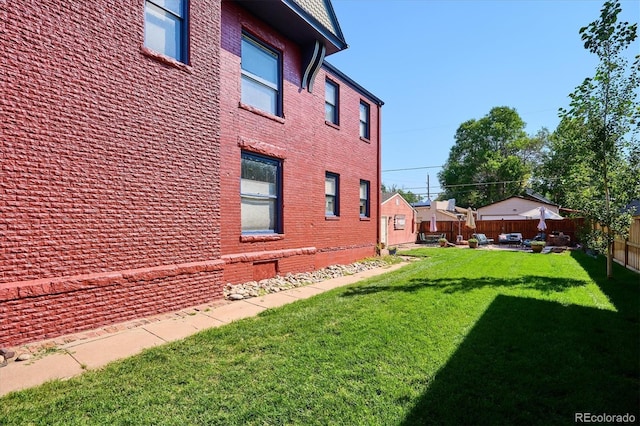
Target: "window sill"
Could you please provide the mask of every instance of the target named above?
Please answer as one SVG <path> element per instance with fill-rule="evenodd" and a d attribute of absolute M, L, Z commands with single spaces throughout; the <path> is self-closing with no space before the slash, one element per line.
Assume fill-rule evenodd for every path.
<path fill-rule="evenodd" d="M 141 52 L 143 55 L 163 64 L 179 69 L 190 74 L 194 73 L 193 72 L 193 68 L 191 66 L 181 62 L 175 59 L 150 49 L 143 45 L 141 48 Z"/>
<path fill-rule="evenodd" d="M 255 114 L 277 122 L 282 124 L 286 123 L 284 117 L 277 116 L 261 110 L 249 105 L 239 102 L 239 108 L 240 108 Z"/>
<path fill-rule="evenodd" d="M 338 216 L 325 216 L 325 220 L 328 221 L 339 221 L 340 219 L 340 217 Z"/>
<path fill-rule="evenodd" d="M 367 143 L 371 143 L 371 140 L 367 138 L 365 138 L 361 136 L 360 137 L 359 139 L 364 142 Z"/>
<path fill-rule="evenodd" d="M 259 242 L 278 241 L 284 239 L 284 234 L 269 234 L 263 235 L 258 234 L 254 235 L 240 235 L 240 242 Z"/>
<path fill-rule="evenodd" d="M 362 217 L 361 215 L 360 220 L 361 221 L 371 221 L 371 218 L 369 217 Z"/>
<path fill-rule="evenodd" d="M 328 121 L 325 120 L 325 124 L 328 126 L 333 128 L 337 130 L 340 130 L 340 128 L 339 124 L 338 124 Z"/>

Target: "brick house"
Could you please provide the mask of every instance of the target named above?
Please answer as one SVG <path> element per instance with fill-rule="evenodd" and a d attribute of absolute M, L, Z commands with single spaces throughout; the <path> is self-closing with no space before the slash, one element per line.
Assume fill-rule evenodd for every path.
<path fill-rule="evenodd" d="M 416 241 L 415 214 L 415 209 L 397 192 L 395 193 L 382 193 L 380 228 L 381 226 L 381 236 L 380 241 L 388 246 L 392 246 L 405 243 L 412 243 Z"/>
<path fill-rule="evenodd" d="M 289 272 L 312 270 L 333 263 L 347 263 L 373 254 L 378 239 L 381 101 L 323 59 L 347 47 L 330 3 L 319 0 L 278 0 L 259 2 L 209 0 L 165 2 L 80 2 L 19 0 L 0 4 L 6 27 L 0 39 L 3 58 L 2 141 L 0 196 L 0 346 L 9 346 L 195 305 L 221 298 L 224 284 Z"/>

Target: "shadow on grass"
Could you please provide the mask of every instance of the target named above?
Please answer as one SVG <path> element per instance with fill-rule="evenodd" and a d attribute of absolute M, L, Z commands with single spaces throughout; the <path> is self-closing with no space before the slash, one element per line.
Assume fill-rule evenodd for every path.
<path fill-rule="evenodd" d="M 640 418 L 640 376 L 639 275 L 617 266 L 614 280 L 606 280 L 603 262 L 578 253 L 573 255 L 616 307 L 617 312 L 573 305 L 565 306 L 554 302 L 500 295 L 495 298 L 451 358 L 432 380 L 424 394 L 404 420 L 403 425 L 446 424 L 574 424 L 576 413 L 609 414 L 633 414 L 636 423 Z M 514 285 L 517 281 L 482 279 L 461 282 L 417 281 L 399 291 L 412 291 L 423 286 L 441 286 L 447 291 L 459 291 L 492 285 L 497 286 Z M 560 290 L 566 286 L 583 285 L 581 281 L 570 281 L 525 276 L 518 286 L 538 278 L 536 286 L 551 290 Z"/>
<path fill-rule="evenodd" d="M 406 285 L 379 285 L 375 283 L 351 287 L 343 293 L 343 296 L 358 296 L 382 292 L 415 292 L 427 288 L 437 288 L 446 293 L 468 292 L 486 287 L 508 287 L 517 286 L 523 289 L 535 289 L 545 293 L 563 291 L 569 288 L 582 286 L 587 283 L 582 280 L 541 276 L 529 275 L 511 279 L 499 278 L 443 278 L 439 279 L 421 278 L 411 278 Z"/>
<path fill-rule="evenodd" d="M 581 266 L 588 274 L 593 281 L 598 285 L 603 293 L 607 295 L 612 304 L 615 306 L 617 311 L 628 319 L 640 323 L 640 302 L 639 298 L 640 280 L 640 274 L 631 271 L 616 263 L 613 266 L 613 279 L 607 279 L 606 274 L 606 262 L 603 255 L 595 259 L 580 251 L 574 251 L 570 254 Z"/>
<path fill-rule="evenodd" d="M 615 312 L 577 306 L 565 306 L 552 302 L 499 295 L 492 303 L 444 367 L 437 374 L 425 393 L 402 423 L 406 425 L 441 424 L 567 424 L 574 423 L 574 413 L 580 412 L 618 414 L 632 413 L 638 420 L 638 356 L 639 329 L 631 325 Z"/>

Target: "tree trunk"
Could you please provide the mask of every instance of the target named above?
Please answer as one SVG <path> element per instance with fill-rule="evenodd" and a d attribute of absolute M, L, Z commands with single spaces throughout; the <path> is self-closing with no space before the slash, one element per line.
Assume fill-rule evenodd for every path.
<path fill-rule="evenodd" d="M 608 243 L 607 252 L 607 258 L 606 262 L 607 276 L 608 280 L 613 278 L 613 256 L 614 242 L 610 242 Z"/>

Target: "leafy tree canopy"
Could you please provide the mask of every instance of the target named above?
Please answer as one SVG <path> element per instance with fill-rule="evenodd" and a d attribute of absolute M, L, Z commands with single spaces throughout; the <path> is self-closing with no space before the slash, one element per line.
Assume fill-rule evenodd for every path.
<path fill-rule="evenodd" d="M 531 174 L 532 168 L 539 164 L 549 137 L 548 132 L 544 129 L 532 138 L 525 133 L 525 123 L 515 109 L 503 106 L 494 108 L 482 119 L 471 119 L 461 124 L 457 130 L 454 145 L 451 149 L 448 159 L 438 177 L 441 185 L 445 190 L 440 199 L 456 198 L 458 205 L 479 207 L 522 193 Z"/>

